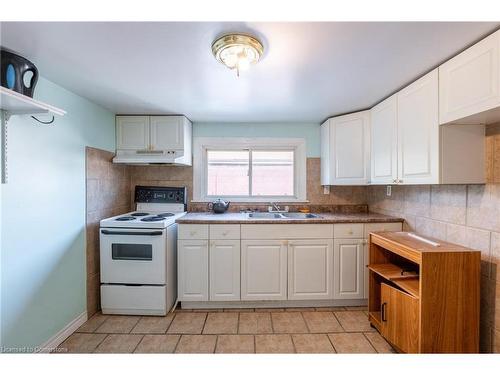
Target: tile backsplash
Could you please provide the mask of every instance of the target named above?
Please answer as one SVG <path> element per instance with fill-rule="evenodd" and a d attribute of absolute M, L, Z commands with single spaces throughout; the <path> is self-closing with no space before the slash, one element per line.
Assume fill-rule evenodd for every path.
<path fill-rule="evenodd" d="M 100 289 L 99 236 L 99 223 L 101 219 L 120 214 L 130 211 L 129 193 L 130 189 L 130 171 L 126 165 L 116 164 L 111 163 L 114 153 L 93 148 L 87 147 L 86 152 L 86 240 L 87 282 L 87 312 L 90 316 L 100 309 Z"/>

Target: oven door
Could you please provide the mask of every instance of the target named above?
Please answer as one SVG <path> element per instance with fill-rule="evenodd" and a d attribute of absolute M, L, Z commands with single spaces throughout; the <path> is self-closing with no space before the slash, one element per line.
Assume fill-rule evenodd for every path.
<path fill-rule="evenodd" d="M 100 228 L 100 277 L 102 283 L 113 284 L 161 285 L 166 283 L 166 229 L 140 229 L 118 228 Z"/>

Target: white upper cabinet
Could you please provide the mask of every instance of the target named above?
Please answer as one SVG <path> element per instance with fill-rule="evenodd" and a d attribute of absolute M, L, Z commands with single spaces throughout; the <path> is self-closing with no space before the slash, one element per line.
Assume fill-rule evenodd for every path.
<path fill-rule="evenodd" d="M 116 145 L 117 149 L 128 150 L 146 150 L 149 148 L 150 138 L 149 116 L 117 116 L 116 121 L 116 136 L 117 140 Z"/>
<path fill-rule="evenodd" d="M 150 116 L 151 148 L 154 150 L 171 150 L 182 149 L 184 144 L 184 136 L 183 117 L 177 116 Z"/>
<path fill-rule="evenodd" d="M 438 71 L 436 69 L 405 88 L 397 94 L 398 151 L 398 183 L 413 184 L 432 184 L 439 183 L 439 134 L 438 111 Z"/>
<path fill-rule="evenodd" d="M 484 167 L 485 140 L 484 133 L 484 125 L 447 124 L 439 126 L 438 68 L 426 75 L 371 109 L 371 184 L 461 184 L 485 182 Z"/>
<path fill-rule="evenodd" d="M 321 132 L 322 136 L 321 140 L 322 144 L 321 183 L 324 185 L 364 185 L 368 183 L 369 177 L 369 155 L 370 111 L 364 111 L 328 119 L 322 126 Z"/>
<path fill-rule="evenodd" d="M 116 155 L 112 162 L 117 163 L 142 164 L 157 163 L 192 165 L 192 123 L 184 116 L 121 116 L 116 116 L 116 131 L 117 143 Z"/>
<path fill-rule="evenodd" d="M 397 150 L 397 96 L 393 95 L 371 109 L 371 184 L 391 184 L 396 182 L 397 176 L 397 161 L 398 157 Z"/>
<path fill-rule="evenodd" d="M 499 30 L 443 64 L 439 68 L 439 96 L 440 102 L 439 107 L 439 124 L 451 123 L 482 124 L 500 121 L 500 32 Z"/>

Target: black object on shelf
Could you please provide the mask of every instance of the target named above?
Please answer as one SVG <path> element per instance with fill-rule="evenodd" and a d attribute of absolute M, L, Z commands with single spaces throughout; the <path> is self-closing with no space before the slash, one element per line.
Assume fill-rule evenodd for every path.
<path fill-rule="evenodd" d="M 38 78 L 38 70 L 34 64 L 29 60 L 2 47 L 0 49 L 0 85 L 14 91 L 32 98 Z M 29 80 L 25 83 L 25 74 L 31 74 L 31 77 L 28 76 Z"/>

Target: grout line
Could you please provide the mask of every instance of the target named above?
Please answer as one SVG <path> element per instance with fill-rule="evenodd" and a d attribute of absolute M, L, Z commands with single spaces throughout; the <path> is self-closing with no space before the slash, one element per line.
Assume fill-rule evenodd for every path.
<path fill-rule="evenodd" d="M 218 343 L 219 335 L 216 335 L 216 339 L 213 351 L 214 352 L 211 352 L 215 354 L 216 352 L 217 347 Z"/>
<path fill-rule="evenodd" d="M 204 334 L 204 331 L 208 317 L 209 313 L 205 313 L 205 317 L 202 328 L 200 334 Z"/>
<path fill-rule="evenodd" d="M 303 320 L 305 326 L 307 331 L 306 333 L 311 333 L 311 332 L 307 324 L 306 320 L 303 315 L 303 312 L 300 312 L 301 319 Z"/>
<path fill-rule="evenodd" d="M 291 340 L 294 351 L 294 353 L 297 353 L 297 349 L 295 343 L 293 339 L 293 335 L 290 334 L 290 340 Z"/>
<path fill-rule="evenodd" d="M 133 330 L 137 325 L 138 325 L 141 320 L 142 320 L 143 316 L 142 315 L 132 327 L 128 333 L 129 335 Z"/>
<path fill-rule="evenodd" d="M 131 353 L 135 353 L 135 352 L 140 344 L 143 340 L 145 336 L 146 335 L 142 335 L 141 339 L 138 342 L 134 348 Z"/>
<path fill-rule="evenodd" d="M 105 337 L 103 339 L 96 347 L 92 352 L 92 353 L 96 353 L 97 350 L 107 338 L 108 338 L 109 334 L 105 334 Z"/>
<path fill-rule="evenodd" d="M 337 355 L 339 353 L 330 337 L 331 334 L 327 334 L 327 337 L 334 350 L 334 351 Z"/>
<path fill-rule="evenodd" d="M 179 337 L 176 343 L 172 352 L 174 354 L 175 354 L 179 344 L 183 335 L 181 334 L 179 334 Z"/>
<path fill-rule="evenodd" d="M 362 332 L 362 334 L 365 339 L 366 340 L 367 340 L 370 346 L 374 349 L 375 353 L 377 353 L 378 355 L 379 352 L 371 342 L 368 338 L 365 333 L 367 332 Z"/>
<path fill-rule="evenodd" d="M 238 311 L 237 315 L 238 313 L 236 332 L 236 334 L 239 334 L 239 326 L 240 318 L 240 314 Z"/>

